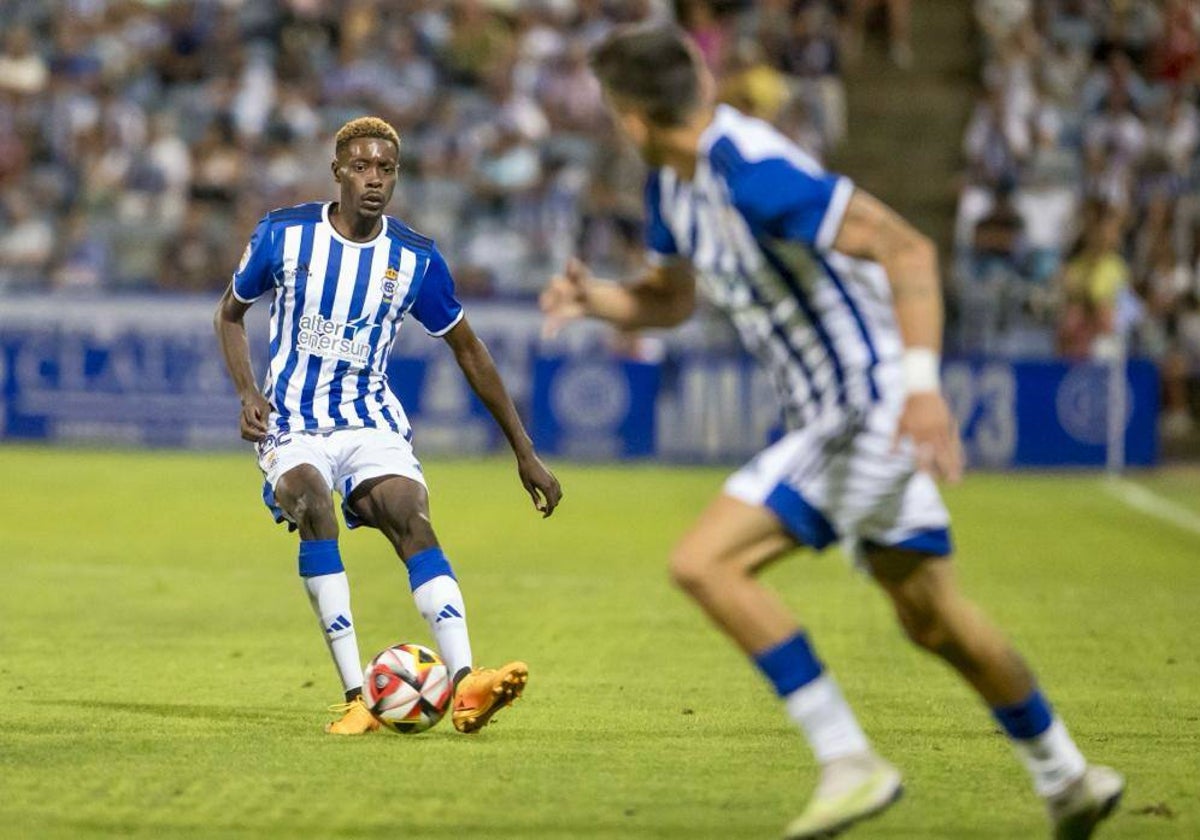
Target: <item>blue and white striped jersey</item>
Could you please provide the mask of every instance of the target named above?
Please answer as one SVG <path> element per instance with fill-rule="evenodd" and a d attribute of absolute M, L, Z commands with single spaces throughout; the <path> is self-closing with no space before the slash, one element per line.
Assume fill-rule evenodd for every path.
<path fill-rule="evenodd" d="M 386 366 L 397 331 L 409 313 L 433 336 L 444 336 L 464 317 L 447 265 L 432 241 L 386 215 L 380 235 L 368 242 L 352 242 L 339 235 L 329 220 L 330 203 L 315 202 L 271 211 L 258 223 L 233 279 L 233 295 L 245 304 L 273 291 L 270 315 L 270 362 L 262 390 L 273 408 L 272 421 L 280 431 L 325 430 L 341 427 L 382 427 L 409 436 L 411 432 L 405 412 L 387 384 Z"/>
<path fill-rule="evenodd" d="M 797 428 L 819 417 L 836 417 L 863 411 L 880 400 L 898 397 L 903 389 L 898 367 L 902 347 L 895 321 L 887 277 L 879 264 L 850 258 L 831 250 L 854 186 L 847 178 L 829 173 L 770 125 L 722 104 L 701 139 L 697 166 L 691 181 L 682 180 L 672 168 L 652 172 L 646 185 L 647 235 L 651 259 L 660 262 L 677 257 L 689 258 L 696 271 L 701 294 L 730 317 L 746 348 L 764 367 L 780 394 L 788 428 Z"/>

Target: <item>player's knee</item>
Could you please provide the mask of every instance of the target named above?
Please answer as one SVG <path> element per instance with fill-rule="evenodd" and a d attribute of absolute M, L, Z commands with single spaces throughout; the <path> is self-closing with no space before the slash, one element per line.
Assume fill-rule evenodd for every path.
<path fill-rule="evenodd" d="M 929 652 L 941 655 L 953 644 L 954 636 L 949 625 L 932 601 L 918 601 L 899 605 L 898 614 L 901 625 L 906 635 L 915 645 Z"/>
<path fill-rule="evenodd" d="M 320 492 L 310 489 L 305 489 L 292 499 L 291 510 L 285 509 L 297 523 L 302 523 L 314 526 L 331 526 L 336 527 L 336 520 L 332 498 L 328 492 Z"/>
<path fill-rule="evenodd" d="M 716 571 L 716 563 L 709 555 L 684 541 L 677 545 L 671 553 L 668 568 L 671 580 L 677 586 L 687 592 L 692 593 L 700 592 L 710 585 Z"/>

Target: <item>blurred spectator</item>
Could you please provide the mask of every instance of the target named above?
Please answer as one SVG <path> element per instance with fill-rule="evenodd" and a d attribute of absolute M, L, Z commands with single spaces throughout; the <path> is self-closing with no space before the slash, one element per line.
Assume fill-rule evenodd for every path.
<path fill-rule="evenodd" d="M 820 157 L 846 133 L 836 15 L 846 4 L 828 0 L 509 0 L 279 0 L 269 3 L 172 0 L 48 1 L 0 5 L 0 180 L 2 287 L 149 289 L 214 292 L 224 285 L 256 220 L 271 208 L 329 195 L 329 136 L 346 119 L 373 112 L 394 123 L 401 134 L 401 178 L 392 209 L 443 243 L 464 294 L 529 295 L 564 257 L 580 248 L 598 267 L 632 268 L 641 255 L 640 164 L 621 144 L 587 64 L 587 50 L 616 25 L 673 14 L 693 31 L 725 98 L 779 126 Z"/>
<path fill-rule="evenodd" d="M 828 9 L 820 2 L 802 2 L 795 4 L 788 37 L 780 45 L 780 68 L 787 77 L 794 96 L 802 101 L 814 119 L 826 148 L 834 148 L 843 138 L 846 131 L 846 110 L 844 89 L 840 77 L 839 54 L 833 20 Z"/>
<path fill-rule="evenodd" d="M 1067 358 L 1077 360 L 1104 357 L 1109 343 L 1115 333 L 1118 299 L 1129 283 L 1130 268 L 1119 252 L 1122 228 L 1122 215 L 1111 208 L 1102 208 L 1096 213 L 1096 218 L 1084 232 L 1077 252 L 1068 260 L 1060 278 L 1061 312 L 1058 327 L 1058 345 L 1060 354 Z"/>
<path fill-rule="evenodd" d="M 246 171 L 244 147 L 239 144 L 234 133 L 232 120 L 226 115 L 222 115 L 212 122 L 194 149 L 194 169 L 191 190 L 192 199 L 207 201 L 231 209 L 237 198 Z"/>
<path fill-rule="evenodd" d="M 1050 339 L 1061 354 L 1074 359 L 1104 357 L 1125 341 L 1131 353 L 1158 361 L 1163 380 L 1164 434 L 1178 434 L 1194 426 L 1200 380 L 1200 317 L 1195 308 L 1200 274 L 1200 117 L 1197 112 L 1200 50 L 1200 7 L 1192 0 L 1164 0 L 1160 3 L 1109 3 L 1098 0 L 976 0 L 975 9 L 984 48 L 983 76 L 987 88 L 964 135 L 966 170 L 956 229 L 956 280 L 965 321 L 959 333 L 960 349 L 974 349 L 980 335 L 995 337 L 990 346 L 1010 352 Z M 1013 252 L 990 246 L 1016 228 L 1011 209 L 1023 220 L 1024 247 Z M 1010 181 L 1015 185 L 1010 210 L 1000 193 Z M 1064 244 L 1074 238 L 1079 244 L 1065 260 Z"/>
<path fill-rule="evenodd" d="M 554 131 L 573 135 L 582 134 L 587 135 L 600 129 L 606 122 L 605 108 L 599 84 L 589 69 L 587 50 L 582 40 L 575 40 L 546 60 L 547 71 L 540 86 L 540 101 Z"/>
<path fill-rule="evenodd" d="M 1187 386 L 1188 370 L 1187 355 L 1179 338 L 1179 322 L 1186 300 L 1192 291 L 1192 274 L 1187 265 L 1177 260 L 1169 239 L 1164 237 L 1159 240 L 1148 273 L 1137 281 L 1137 291 L 1148 316 L 1138 324 L 1134 337 L 1137 352 L 1154 360 L 1159 364 L 1163 383 L 1162 404 L 1164 435 L 1179 436 L 1191 430 L 1192 424 L 1189 411 Z"/>
<path fill-rule="evenodd" d="M 26 27 L 15 27 L 3 38 L 3 52 L 0 52 L 0 90 L 26 96 L 39 94 L 45 89 L 49 76 L 47 64 L 41 55 L 36 52 L 31 32 Z"/>
<path fill-rule="evenodd" d="M 110 273 L 110 257 L 107 243 L 90 222 L 85 212 L 77 210 L 67 219 L 64 230 L 59 239 L 55 261 L 50 273 L 51 286 L 57 290 L 96 290 L 102 288 Z"/>
<path fill-rule="evenodd" d="M 216 212 L 210 204 L 197 202 L 190 205 L 181 228 L 172 235 L 161 253 L 161 265 L 157 273 L 160 287 L 173 291 L 202 291 L 212 286 L 215 274 L 219 277 L 225 273 L 214 266 L 214 255 L 227 251 L 228 232 L 216 217 Z"/>
<path fill-rule="evenodd" d="M 1177 86 L 1171 89 L 1169 97 L 1158 118 L 1151 123 L 1148 134 L 1148 144 L 1151 149 L 1164 157 L 1174 172 L 1181 176 L 1187 176 L 1192 166 L 1200 139 L 1200 121 L 1195 104 L 1187 96 L 1188 88 Z"/>
<path fill-rule="evenodd" d="M 888 54 L 893 64 L 900 69 L 911 68 L 913 57 L 910 35 L 911 27 L 911 0 L 848 0 L 849 12 L 846 25 L 846 41 L 848 55 L 853 62 L 861 55 L 871 13 L 880 8 L 886 10 L 888 39 Z"/>
<path fill-rule="evenodd" d="M 710 0 L 678 0 L 675 5 L 678 22 L 694 41 L 710 70 L 719 78 L 724 74 L 731 44 L 732 35 L 729 25 L 718 13 Z"/>
<path fill-rule="evenodd" d="M 1004 267 L 1019 266 L 1023 261 L 1025 248 L 1024 241 L 1024 222 L 1013 204 L 1011 183 L 1002 183 L 997 187 L 993 206 L 974 227 L 973 249 L 976 256 L 976 272 L 985 275 L 989 273 L 988 263 L 1001 263 Z"/>
<path fill-rule="evenodd" d="M 467 85 L 478 85 L 487 77 L 497 62 L 507 62 L 512 58 L 514 44 L 512 36 L 504 22 L 489 12 L 482 0 L 459 0 L 451 6 L 450 33 L 442 51 L 442 63 L 451 81 Z"/>
<path fill-rule="evenodd" d="M 746 113 L 771 122 L 777 121 L 781 113 L 791 98 L 787 76 L 767 62 L 763 51 L 757 42 L 749 39 L 740 39 L 735 47 L 719 92 L 719 98 Z"/>
<path fill-rule="evenodd" d="M 31 195 L 19 192 L 11 192 L 0 211 L 6 223 L 0 235 L 0 289 L 40 286 L 45 283 L 45 272 L 52 254 L 54 230 L 50 217 L 44 208 L 36 207 Z"/>
<path fill-rule="evenodd" d="M 1155 45 L 1150 60 L 1151 69 L 1160 80 L 1177 85 L 1194 82 L 1194 76 L 1200 56 L 1200 34 L 1197 30 L 1197 16 L 1200 12 L 1190 0 L 1164 0 L 1162 13 L 1161 36 Z"/>
<path fill-rule="evenodd" d="M 1030 153 L 1032 144 L 1032 127 L 1028 121 L 1020 118 L 1009 110 L 1004 92 L 998 85 L 985 91 L 974 110 L 964 138 L 964 151 L 972 178 L 983 185 L 994 185 L 1003 181 L 1016 181 L 1020 167 Z"/>

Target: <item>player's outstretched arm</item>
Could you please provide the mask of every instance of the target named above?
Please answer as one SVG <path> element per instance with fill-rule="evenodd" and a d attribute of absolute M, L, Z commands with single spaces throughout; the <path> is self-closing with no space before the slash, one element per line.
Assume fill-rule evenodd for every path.
<path fill-rule="evenodd" d="M 884 268 L 891 284 L 898 327 L 905 347 L 903 362 L 908 395 L 898 428 L 898 437 L 912 438 L 920 468 L 952 481 L 960 479 L 963 466 L 962 449 L 955 422 L 940 391 L 939 370 L 943 325 L 942 294 L 936 249 L 931 241 L 885 204 L 857 188 L 849 201 L 833 249 L 850 256 L 873 260 Z"/>
<path fill-rule="evenodd" d="M 586 265 L 577 259 L 571 258 L 562 274 L 553 276 L 539 297 L 539 304 L 545 316 L 544 335 L 552 338 L 566 323 L 586 316 L 609 322 L 624 329 L 676 326 L 689 318 L 695 307 L 695 280 L 686 261 L 679 260 L 649 269 L 635 281 L 625 284 L 594 278 Z"/>
<path fill-rule="evenodd" d="M 535 507 L 546 517 L 550 516 L 563 497 L 559 482 L 540 460 L 498 372 L 489 351 L 472 329 L 464 316 L 444 337 L 469 383 L 499 425 L 516 457 L 519 476 Z"/>
<path fill-rule="evenodd" d="M 260 441 L 266 434 L 271 405 L 256 388 L 244 322 L 244 315 L 251 305 L 238 300 L 229 286 L 222 296 L 214 316 L 214 327 L 226 366 L 241 401 L 240 432 L 243 439 L 253 442 Z"/>

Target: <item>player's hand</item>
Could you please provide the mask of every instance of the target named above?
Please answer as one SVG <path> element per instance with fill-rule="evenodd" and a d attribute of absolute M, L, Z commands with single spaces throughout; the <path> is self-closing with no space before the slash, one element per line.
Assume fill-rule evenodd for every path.
<path fill-rule="evenodd" d="M 935 478 L 955 482 L 961 480 L 963 469 L 963 451 L 956 423 L 944 398 L 936 391 L 910 393 L 905 403 L 897 429 L 895 444 L 905 437 L 913 442 L 918 469 L 929 473 Z"/>
<path fill-rule="evenodd" d="M 530 496 L 536 509 L 541 512 L 544 518 L 549 517 L 558 505 L 562 497 L 561 487 L 557 479 L 535 454 L 531 453 L 525 457 L 518 457 L 518 471 L 522 484 Z"/>
<path fill-rule="evenodd" d="M 545 317 L 542 333 L 544 338 L 553 338 L 568 323 L 586 315 L 587 286 L 591 279 L 591 272 L 583 262 L 575 258 L 569 259 L 564 272 L 553 277 L 539 296 L 539 305 Z"/>
<path fill-rule="evenodd" d="M 263 395 L 256 391 L 242 398 L 242 405 L 240 417 L 240 430 L 241 436 L 244 440 L 257 443 L 267 435 L 267 424 L 271 409 L 270 404 Z"/>

